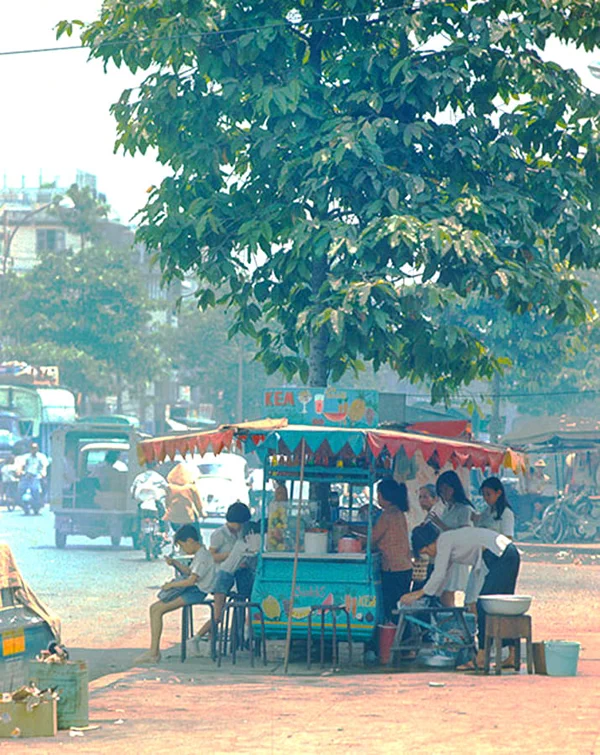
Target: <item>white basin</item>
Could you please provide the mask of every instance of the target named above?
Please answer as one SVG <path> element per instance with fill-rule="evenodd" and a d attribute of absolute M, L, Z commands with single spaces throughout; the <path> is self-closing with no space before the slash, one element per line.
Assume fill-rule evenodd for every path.
<path fill-rule="evenodd" d="M 489 614 L 514 615 L 521 615 L 527 613 L 532 601 L 532 596 L 518 595 L 501 595 L 490 595 L 480 596 L 480 601 L 485 612 Z"/>

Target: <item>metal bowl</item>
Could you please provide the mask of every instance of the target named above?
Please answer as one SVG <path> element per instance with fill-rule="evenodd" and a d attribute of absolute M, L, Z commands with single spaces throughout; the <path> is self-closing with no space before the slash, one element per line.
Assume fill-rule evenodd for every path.
<path fill-rule="evenodd" d="M 483 608 L 487 614 L 500 615 L 509 615 L 513 616 L 525 614 L 528 610 L 532 601 L 532 596 L 518 595 L 501 595 L 490 595 L 480 596 L 480 600 Z"/>

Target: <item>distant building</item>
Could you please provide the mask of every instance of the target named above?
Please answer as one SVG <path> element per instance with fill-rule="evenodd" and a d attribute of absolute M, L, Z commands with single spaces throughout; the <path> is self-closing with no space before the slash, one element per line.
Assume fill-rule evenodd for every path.
<path fill-rule="evenodd" d="M 0 191 L 0 275 L 11 270 L 21 274 L 32 269 L 38 261 L 40 253 L 48 251 L 58 252 L 70 249 L 78 249 L 82 243 L 80 235 L 68 226 L 69 208 L 61 208 L 59 213 L 52 204 L 59 197 L 65 195 L 67 189 L 53 183 L 30 189 L 24 185 L 20 188 L 4 187 Z M 179 295 L 179 285 L 162 288 L 160 271 L 150 265 L 148 254 L 142 245 L 135 243 L 135 229 L 116 221 L 108 219 L 98 221 L 96 232 L 100 239 L 105 241 L 111 248 L 130 251 L 144 281 L 149 300 L 166 303 L 156 314 L 155 321 L 164 323 L 175 317 L 175 302 Z M 100 201 L 106 201 L 106 196 L 97 192 L 97 178 L 92 174 L 77 170 L 76 185 L 82 188 L 89 188 Z"/>

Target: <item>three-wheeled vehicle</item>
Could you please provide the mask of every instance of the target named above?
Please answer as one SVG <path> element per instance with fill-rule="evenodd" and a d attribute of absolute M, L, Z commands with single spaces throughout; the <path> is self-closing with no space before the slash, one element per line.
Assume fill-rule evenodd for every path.
<path fill-rule="evenodd" d="M 55 516 L 55 543 L 60 549 L 66 546 L 68 535 L 82 535 L 92 538 L 109 536 L 114 547 L 118 546 L 123 537 L 131 537 L 137 547 L 137 507 L 130 493 L 133 480 L 141 472 L 135 448 L 142 436 L 129 424 L 111 424 L 77 423 L 57 430 L 52 436 L 53 464 L 50 491 L 50 504 Z"/>
<path fill-rule="evenodd" d="M 12 691 L 28 681 L 27 672 L 27 662 L 45 649 L 51 641 L 60 639 L 60 623 L 38 599 L 34 592 L 23 579 L 8 545 L 0 544 L 0 690 L 6 692 Z"/>

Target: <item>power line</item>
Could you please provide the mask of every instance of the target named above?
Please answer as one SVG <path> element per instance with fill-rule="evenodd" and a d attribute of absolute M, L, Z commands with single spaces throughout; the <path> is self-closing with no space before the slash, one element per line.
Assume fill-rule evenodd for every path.
<path fill-rule="evenodd" d="M 506 393 L 481 392 L 476 390 L 469 394 L 456 394 L 450 398 L 463 399 L 486 398 L 497 398 L 502 399 L 539 397 L 548 396 L 594 396 L 600 394 L 600 389 L 582 389 L 574 390 L 557 391 L 520 392 Z"/>
<path fill-rule="evenodd" d="M 138 39 L 110 40 L 111 46 L 126 46 L 134 42 L 141 44 L 159 41 L 168 41 L 188 39 L 195 39 L 200 40 L 204 38 L 245 33 L 253 33 L 285 27 L 291 29 L 296 28 L 300 29 L 304 26 L 309 25 L 313 26 L 328 23 L 332 21 L 345 21 L 359 18 L 376 17 L 374 21 L 385 21 L 390 13 L 401 10 L 411 11 L 424 3 L 416 0 L 412 4 L 412 8 L 402 5 L 392 7 L 384 10 L 326 16 L 319 16 L 300 20 L 296 23 L 287 20 L 283 20 L 259 26 L 228 28 L 203 32 L 192 32 L 176 35 L 158 36 Z M 86 50 L 84 45 L 68 45 L 53 47 L 0 51 L 0 56 L 9 56 L 78 50 Z"/>

